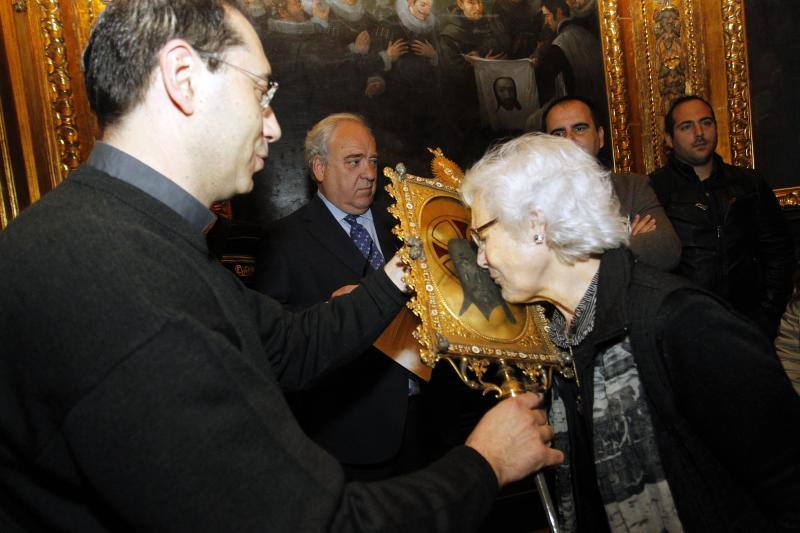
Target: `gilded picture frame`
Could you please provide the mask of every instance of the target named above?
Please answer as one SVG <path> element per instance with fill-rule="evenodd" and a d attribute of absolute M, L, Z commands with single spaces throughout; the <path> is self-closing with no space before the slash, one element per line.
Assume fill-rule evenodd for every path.
<path fill-rule="evenodd" d="M 488 273 L 476 265 L 475 251 L 469 240 L 470 213 L 460 200 L 457 181 L 443 176 L 430 179 L 409 174 L 400 163 L 395 169 L 385 168 L 384 173 L 392 182 L 386 187 L 395 202 L 389 209 L 398 221 L 395 232 L 405 244 L 399 255 L 410 268 L 405 280 L 415 293 L 408 305 L 421 322 L 414 334 L 421 346 L 420 357 L 425 364 L 431 367 L 444 360 L 451 364 L 464 382 L 473 388 L 505 394 L 502 388 L 513 382 L 522 390 L 535 390 L 549 387 L 554 370 L 568 378 L 574 375 L 571 363 L 549 338 L 543 308 L 538 305 L 518 305 L 506 303 Z M 498 386 L 491 382 L 498 379 L 491 372 L 494 365 L 504 375 L 498 380 L 505 384 Z M 439 151 L 437 159 L 444 159 Z"/>

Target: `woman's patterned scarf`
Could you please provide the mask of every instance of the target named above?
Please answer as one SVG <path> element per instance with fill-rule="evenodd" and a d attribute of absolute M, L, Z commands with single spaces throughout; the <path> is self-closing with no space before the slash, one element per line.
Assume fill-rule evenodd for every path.
<path fill-rule="evenodd" d="M 616 532 L 679 532 L 683 531 L 660 460 L 651 419 L 631 349 L 630 339 L 626 336 L 621 342 L 599 352 L 595 357 L 592 406 L 592 446 L 598 486 L 611 531 Z M 555 386 L 552 391 L 550 421 L 555 431 L 554 446 L 563 451 L 567 459 L 557 470 L 556 475 L 560 520 L 565 531 L 576 531 L 577 527 L 569 461 L 570 456 L 566 407 Z M 577 308 L 568 333 L 565 328 L 566 321 L 559 311 L 555 311 L 550 323 L 551 338 L 562 350 L 578 345 L 594 328 L 597 280 L 596 274 Z"/>

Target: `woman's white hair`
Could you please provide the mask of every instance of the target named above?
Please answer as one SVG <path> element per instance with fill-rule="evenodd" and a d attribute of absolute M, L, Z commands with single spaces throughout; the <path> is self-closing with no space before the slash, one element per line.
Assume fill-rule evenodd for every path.
<path fill-rule="evenodd" d="M 504 226 L 519 235 L 532 221 L 544 223 L 547 243 L 563 263 L 572 264 L 603 252 L 629 243 L 629 223 L 626 217 L 620 215 L 620 205 L 612 186 L 608 172 L 597 161 L 569 139 L 531 132 L 493 148 L 467 172 L 461 186 L 461 196 L 469 207 L 478 200 L 486 211 L 497 217 Z"/>

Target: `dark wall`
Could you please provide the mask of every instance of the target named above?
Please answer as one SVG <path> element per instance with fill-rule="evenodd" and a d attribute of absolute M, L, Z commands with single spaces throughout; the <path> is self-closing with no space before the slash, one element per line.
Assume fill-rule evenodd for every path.
<path fill-rule="evenodd" d="M 780 0 L 746 0 L 745 4 L 751 86 L 753 129 L 756 165 L 773 188 L 796 186 L 800 185 L 800 108 L 800 35 L 796 26 L 800 18 L 800 2 Z"/>

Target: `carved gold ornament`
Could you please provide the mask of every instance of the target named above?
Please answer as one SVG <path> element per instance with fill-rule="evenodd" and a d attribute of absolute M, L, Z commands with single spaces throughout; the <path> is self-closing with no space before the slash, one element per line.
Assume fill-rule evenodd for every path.
<path fill-rule="evenodd" d="M 78 167 L 81 161 L 81 151 L 73 101 L 72 81 L 68 68 L 68 59 L 60 4 L 55 0 L 37 0 L 41 15 L 40 28 L 43 39 L 51 108 L 60 163 L 58 181 L 66 177 L 68 173 Z"/>
<path fill-rule="evenodd" d="M 514 391 L 546 389 L 550 386 L 554 370 L 568 377 L 574 376 L 572 366 L 552 342 L 546 332 L 547 324 L 539 305 L 516 305 L 505 302 L 487 272 L 477 265 L 475 251 L 468 234 L 470 214 L 461 201 L 456 187 L 437 179 L 428 179 L 408 174 L 400 163 L 396 169 L 385 168 L 384 173 L 392 182 L 386 189 L 396 202 L 389 210 L 400 222 L 394 231 L 405 244 L 400 253 L 401 259 L 411 267 L 406 282 L 416 293 L 408 305 L 421 322 L 414 335 L 422 346 L 420 357 L 431 368 L 441 360 L 447 361 L 470 388 L 505 396 Z M 454 164 L 439 166 L 446 178 L 460 175 L 460 169 Z M 438 151 L 439 164 L 447 159 Z"/>
<path fill-rule="evenodd" d="M 388 209 L 399 222 L 394 231 L 404 243 L 399 253 L 402 261 L 411 267 L 404 280 L 416 293 L 407 305 L 421 322 L 413 334 L 421 345 L 420 359 L 431 368 L 443 359 L 448 362 L 466 386 L 502 399 L 528 391 L 548 390 L 555 372 L 568 379 L 575 378 L 574 364 L 571 355 L 560 352 L 550 339 L 542 307 L 538 305 L 517 305 L 506 302 L 486 270 L 478 266 L 469 231 L 472 216 L 461 201 L 458 190 L 464 173 L 438 149 L 431 151 L 435 156 L 431 167 L 436 179 L 428 179 L 408 174 L 402 162 L 395 169 L 385 168 L 383 173 L 392 181 L 387 190 L 396 203 Z M 551 530 L 555 533 L 560 531 L 555 508 L 543 474 L 539 472 L 533 477 Z"/>

